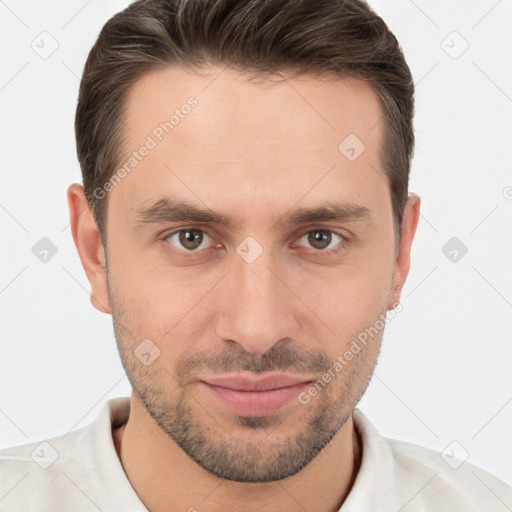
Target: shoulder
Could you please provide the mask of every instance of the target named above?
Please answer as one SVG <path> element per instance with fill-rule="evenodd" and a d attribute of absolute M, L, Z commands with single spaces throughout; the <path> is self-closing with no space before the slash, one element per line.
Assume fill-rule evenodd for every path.
<path fill-rule="evenodd" d="M 512 488 L 493 475 L 466 461 L 456 459 L 450 451 L 443 453 L 408 442 L 391 439 L 381 436 L 368 419 L 360 410 L 356 409 L 353 416 L 355 426 L 362 440 L 363 450 L 361 466 L 353 488 L 354 493 L 362 492 L 364 488 L 371 489 L 376 503 L 368 503 L 368 507 L 378 506 L 378 496 L 384 494 L 390 496 L 386 506 L 378 509 L 386 510 L 391 507 L 406 510 L 425 511 L 429 510 L 444 511 L 460 510 L 465 512 L 498 511 L 512 509 Z"/>
<path fill-rule="evenodd" d="M 411 443 L 392 439 L 386 439 L 398 467 L 403 474 L 418 474 L 425 478 L 430 475 L 424 485 L 424 495 L 432 499 L 443 495 L 445 500 L 449 498 L 466 506 L 465 510 L 505 510 L 512 506 L 512 488 L 495 476 L 465 460 L 456 458 L 451 450 L 440 452 Z"/>
<path fill-rule="evenodd" d="M 112 510 L 119 506 L 126 510 L 144 510 L 137 498 L 126 477 L 116 453 L 112 437 L 112 427 L 123 423 L 127 419 L 129 412 L 129 397 L 118 397 L 110 400 L 104 404 L 99 414 L 89 425 L 70 432 L 43 440 L 6 448 L 0 450 L 0 510 L 4 512 L 31 511 L 41 512 L 63 510 L 83 511 Z"/>
<path fill-rule="evenodd" d="M 77 485 L 83 488 L 84 492 L 90 492 L 88 482 L 76 476 L 80 474 L 80 466 L 83 462 L 81 448 L 88 443 L 88 428 L 83 428 L 72 432 L 43 440 L 6 448 L 0 450 L 0 481 L 2 501 L 0 502 L 1 510 L 11 511 L 20 510 L 33 510 L 34 500 L 37 499 L 38 510 L 59 510 L 67 496 L 78 492 Z"/>

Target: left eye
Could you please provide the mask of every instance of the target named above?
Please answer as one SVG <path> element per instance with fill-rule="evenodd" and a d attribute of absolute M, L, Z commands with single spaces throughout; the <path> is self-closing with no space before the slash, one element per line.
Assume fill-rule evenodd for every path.
<path fill-rule="evenodd" d="M 319 229 L 315 230 L 309 231 L 303 235 L 300 240 L 306 239 L 307 243 L 311 244 L 313 249 L 322 251 L 323 252 L 330 252 L 332 248 L 344 241 L 344 239 L 341 235 L 334 231 L 329 229 Z M 336 238 L 340 240 L 336 244 Z M 330 244 L 334 241 L 334 246 Z"/>

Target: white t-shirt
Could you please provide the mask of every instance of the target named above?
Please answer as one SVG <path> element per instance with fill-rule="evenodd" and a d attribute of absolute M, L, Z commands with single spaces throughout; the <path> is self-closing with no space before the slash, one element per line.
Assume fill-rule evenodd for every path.
<path fill-rule="evenodd" d="M 0 450 L 0 512 L 72 512 L 93 511 L 148 512 L 127 478 L 116 452 L 112 436 L 112 428 L 127 421 L 130 409 L 129 397 L 113 398 L 105 403 L 98 416 L 91 424 L 64 435 L 37 442 Z M 466 462 L 460 464 L 454 459 L 443 460 L 439 453 L 414 444 L 383 438 L 359 409 L 354 409 L 354 423 L 360 434 L 362 442 L 362 462 L 353 487 L 340 510 L 342 512 L 400 512 L 422 511 L 477 512 L 504 512 L 512 509 L 512 488 L 488 473 Z"/>

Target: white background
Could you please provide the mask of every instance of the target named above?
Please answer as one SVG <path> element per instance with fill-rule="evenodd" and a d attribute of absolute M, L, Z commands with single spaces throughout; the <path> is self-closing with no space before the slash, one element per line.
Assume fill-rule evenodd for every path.
<path fill-rule="evenodd" d="M 372 384 L 359 406 L 384 435 L 431 447 L 440 452 L 455 439 L 455 456 L 469 452 L 469 461 L 512 483 L 512 388 L 511 383 L 512 273 L 510 269 L 512 242 L 512 30 L 512 0 L 453 1 L 437 0 L 371 0 L 370 5 L 381 15 L 399 39 L 416 82 L 416 148 L 410 190 L 422 196 L 422 216 L 413 248 L 411 271 L 402 297 L 403 311 L 387 327 L 381 357 Z M 97 312 L 88 301 L 89 286 L 72 242 L 66 200 L 66 186 L 82 181 L 75 151 L 73 122 L 80 75 L 87 55 L 105 21 L 128 3 L 74 0 L 46 2 L 8 0 L 0 3 L 1 65 L 0 72 L 1 133 L 0 208 L 1 237 L 0 294 L 1 333 L 0 362 L 0 447 L 22 444 L 61 434 L 92 422 L 104 402 L 114 396 L 128 396 L 131 390 L 118 356 L 110 317 Z M 58 253 L 45 264 L 35 257 L 31 248 L 44 236 L 56 245 Z M 443 246 L 454 236 L 466 245 L 469 251 L 455 263 L 442 253 Z M 45 30 L 59 43 L 56 51 L 45 60 L 30 47 L 46 36 L 45 49 L 52 47 Z M 463 43 L 456 30 L 470 45 L 457 59 Z"/>

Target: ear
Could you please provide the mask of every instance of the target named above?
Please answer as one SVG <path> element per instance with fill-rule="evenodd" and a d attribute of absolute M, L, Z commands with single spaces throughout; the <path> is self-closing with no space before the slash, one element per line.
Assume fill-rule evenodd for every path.
<path fill-rule="evenodd" d="M 106 284 L 106 258 L 99 231 L 90 206 L 84 194 L 83 186 L 75 183 L 69 186 L 67 193 L 67 197 L 71 222 L 71 228 L 73 239 L 79 255 L 81 262 L 91 286 L 91 303 L 98 310 L 105 313 L 111 313 Z"/>
<path fill-rule="evenodd" d="M 397 251 L 394 269 L 394 286 L 395 292 L 392 296 L 392 302 L 389 306 L 390 309 L 395 307 L 400 300 L 401 293 L 410 269 L 410 256 L 412 244 L 416 231 L 420 215 L 420 205 L 421 201 L 420 196 L 410 193 L 405 206 L 402 222 L 402 232 Z"/>

